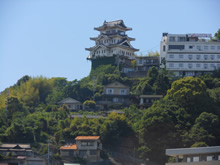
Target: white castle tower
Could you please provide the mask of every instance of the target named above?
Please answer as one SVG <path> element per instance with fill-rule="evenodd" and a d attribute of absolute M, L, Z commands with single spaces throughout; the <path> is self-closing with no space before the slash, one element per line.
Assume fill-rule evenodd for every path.
<path fill-rule="evenodd" d="M 128 37 L 125 32 L 133 29 L 131 28 L 126 27 L 123 21 L 124 20 L 116 20 L 118 21 L 114 21 L 108 22 L 104 21 L 103 25 L 99 27 L 93 28 L 101 33 L 98 35 L 100 36 L 91 38 L 90 39 L 95 41 L 95 46 L 90 48 L 86 48 L 86 50 L 90 51 L 90 53 L 87 59 L 89 60 L 93 60 L 98 58 L 107 57 L 118 57 L 122 58 L 134 59 L 134 52 L 138 51 L 138 49 L 135 49 L 130 43 L 130 41 L 134 41 L 136 39 L 134 38 Z"/>

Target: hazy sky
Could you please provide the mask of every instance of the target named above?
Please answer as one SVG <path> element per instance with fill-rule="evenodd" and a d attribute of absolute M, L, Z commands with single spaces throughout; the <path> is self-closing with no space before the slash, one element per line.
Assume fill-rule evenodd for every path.
<path fill-rule="evenodd" d="M 89 53 L 84 49 L 95 45 L 89 38 L 96 37 L 99 33 L 92 28 L 103 25 L 104 20 L 109 21 L 123 19 L 125 24 L 134 30 L 128 31 L 128 35 L 137 39 L 131 43 L 134 47 L 139 49 L 144 55 L 149 51 L 159 51 L 159 46 L 161 38 L 163 32 L 176 33 L 210 33 L 214 34 L 220 27 L 220 0 L 119 0 L 0 0 L 0 91 L 16 83 L 18 79 L 25 75 L 35 77 L 41 75 L 48 78 L 55 77 L 65 77 L 69 80 L 80 79 L 88 75 L 90 71 L 91 65 L 90 61 L 85 60 Z"/>

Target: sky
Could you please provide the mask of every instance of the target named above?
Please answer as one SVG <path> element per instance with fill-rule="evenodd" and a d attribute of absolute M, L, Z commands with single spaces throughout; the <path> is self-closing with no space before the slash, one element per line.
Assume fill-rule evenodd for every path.
<path fill-rule="evenodd" d="M 26 75 L 33 77 L 43 76 L 48 78 L 55 77 L 64 77 L 70 81 L 88 76 L 91 68 L 91 62 L 86 60 L 89 52 L 84 49 L 95 45 L 94 41 L 88 38 L 98 36 L 99 32 L 94 30 L 94 28 L 102 25 L 105 20 L 110 21 L 122 19 L 127 27 L 131 27 L 132 31 L 126 32 L 129 36 L 137 39 L 131 43 L 134 47 L 141 50 L 136 53 L 145 55 L 151 51 L 160 51 L 160 42 L 163 31 L 174 34 L 197 33 L 210 33 L 213 35 L 220 27 L 220 0 L 125 0 L 31 0 L 0 0 L 0 92 L 13 85 L 22 77 Z"/>

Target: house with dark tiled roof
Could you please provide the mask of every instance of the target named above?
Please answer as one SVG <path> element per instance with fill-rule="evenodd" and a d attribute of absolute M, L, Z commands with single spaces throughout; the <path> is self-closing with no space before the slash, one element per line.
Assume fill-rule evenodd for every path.
<path fill-rule="evenodd" d="M 61 106 L 63 105 L 67 105 L 70 110 L 73 111 L 78 110 L 82 110 L 83 109 L 83 105 L 80 101 L 70 98 L 66 98 L 63 100 L 58 102 L 57 104 Z"/>
<path fill-rule="evenodd" d="M 105 106 L 104 107 L 106 108 L 110 106 L 117 106 L 122 105 L 122 106 L 131 104 L 130 103 L 130 90 L 128 86 L 121 83 L 117 81 L 114 82 L 106 85 L 105 85 L 103 89 L 103 93 L 101 98 L 102 99 L 95 102 L 99 105 Z"/>
<path fill-rule="evenodd" d="M 78 136 L 75 138 L 76 144 L 72 144 L 66 145 L 60 147 L 60 153 L 61 157 L 72 157 L 72 158 L 76 157 L 80 157 L 85 159 L 90 162 L 94 162 L 99 161 L 101 160 L 100 156 L 100 152 L 102 149 L 102 144 L 100 140 L 100 136 Z"/>
<path fill-rule="evenodd" d="M 4 143 L 0 145 L 0 152 L 1 154 L 6 156 L 9 153 L 15 156 L 29 156 L 33 155 L 33 154 L 30 144 L 16 144 Z"/>
<path fill-rule="evenodd" d="M 34 155 L 34 154 L 32 151 L 31 145 L 29 144 L 21 144 L 17 143 L 13 144 L 9 143 L 4 143 L 0 145 L 0 154 L 4 155 L 4 156 L 8 155 L 12 155 L 7 159 L 2 160 L 0 164 L 5 165 L 41 165 L 46 165 L 46 160 L 43 158 L 39 156 Z"/>

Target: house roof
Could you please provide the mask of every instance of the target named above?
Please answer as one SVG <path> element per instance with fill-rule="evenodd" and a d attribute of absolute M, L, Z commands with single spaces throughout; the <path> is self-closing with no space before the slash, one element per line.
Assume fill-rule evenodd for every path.
<path fill-rule="evenodd" d="M 96 140 L 100 139 L 100 136 L 78 136 L 74 139 L 77 140 Z"/>
<path fill-rule="evenodd" d="M 71 98 L 66 98 L 63 100 L 58 102 L 58 104 L 76 104 L 81 103 L 79 101 Z"/>
<path fill-rule="evenodd" d="M 213 146 L 209 147 L 204 147 L 188 148 L 184 148 L 170 149 L 166 149 L 166 155 L 172 156 L 179 155 L 188 155 L 199 154 L 214 153 L 220 153 L 220 146 Z"/>
<path fill-rule="evenodd" d="M 162 98 L 164 96 L 162 95 L 140 95 L 140 98 Z"/>
<path fill-rule="evenodd" d="M 114 82 L 109 84 L 108 84 L 103 87 L 108 88 L 106 87 L 110 88 L 108 87 L 119 88 L 129 88 L 129 87 L 117 81 Z"/>
<path fill-rule="evenodd" d="M 4 143 L 0 145 L 0 148 L 16 149 L 30 149 L 31 148 L 30 144 L 14 144 Z"/>
<path fill-rule="evenodd" d="M 123 21 L 124 20 L 115 20 L 117 21 L 112 21 L 108 22 L 104 21 L 103 25 L 99 27 L 93 29 L 98 30 L 102 30 L 106 28 L 112 28 L 116 27 L 120 28 L 124 30 L 132 30 L 132 28 L 130 28 L 126 27 L 126 26 Z"/>
<path fill-rule="evenodd" d="M 69 118 L 76 118 L 74 117 L 83 118 L 85 116 L 87 118 L 105 118 L 105 117 L 98 115 L 84 115 L 78 114 L 74 114 L 69 116 L 71 117 Z"/>
<path fill-rule="evenodd" d="M 76 150 L 77 148 L 76 144 L 72 145 L 68 145 L 62 146 L 59 148 L 62 150 Z"/>

